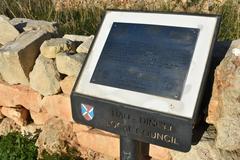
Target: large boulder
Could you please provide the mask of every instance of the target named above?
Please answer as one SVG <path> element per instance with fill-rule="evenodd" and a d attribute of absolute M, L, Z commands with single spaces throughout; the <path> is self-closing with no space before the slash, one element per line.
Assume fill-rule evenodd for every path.
<path fill-rule="evenodd" d="M 73 128 L 71 123 L 68 123 L 58 118 L 52 118 L 43 126 L 42 131 L 39 136 L 37 140 L 36 145 L 38 147 L 39 151 L 39 153 L 42 153 L 44 150 L 51 154 L 55 153 L 59 153 L 66 152 L 68 147 L 69 147 L 68 144 L 72 144 L 75 139 L 75 135 L 73 132 Z"/>
<path fill-rule="evenodd" d="M 68 39 L 62 38 L 54 38 L 49 40 L 48 40 L 43 43 L 40 48 L 41 52 L 42 55 L 48 58 L 56 58 L 56 54 L 60 53 L 61 52 L 75 52 L 76 50 L 76 44 L 72 41 Z"/>
<path fill-rule="evenodd" d="M 23 126 L 27 125 L 29 118 L 29 111 L 26 109 L 20 106 L 16 107 L 2 107 L 1 109 L 1 113 L 7 117 L 15 121 L 18 125 Z"/>
<path fill-rule="evenodd" d="M 59 117 L 67 122 L 73 122 L 72 114 L 71 105 L 70 97 L 68 95 L 58 94 L 60 95 L 47 96 L 43 98 L 41 105 L 43 112 L 45 112 L 52 116 Z"/>
<path fill-rule="evenodd" d="M 74 54 L 63 52 L 58 54 L 57 54 L 56 58 L 56 62 L 57 68 L 60 73 L 65 74 L 69 76 L 76 75 L 78 75 L 79 72 L 85 59 L 86 55 L 84 54 Z"/>
<path fill-rule="evenodd" d="M 225 150 L 229 150 L 231 151 L 240 149 L 240 107 L 240 55 L 237 54 L 240 49 L 240 38 L 239 40 L 233 41 L 225 57 L 215 71 L 215 75 L 211 100 L 209 106 L 207 121 L 208 123 L 212 124 L 216 127 L 217 131 L 216 146 L 221 149 Z"/>
<path fill-rule="evenodd" d="M 1 34 L 0 39 L 0 44 L 6 45 L 5 44 L 8 42 L 13 41 L 18 37 L 20 33 L 18 31 L 14 26 L 10 24 L 8 19 L 6 17 L 0 16 L 0 36 Z"/>
<path fill-rule="evenodd" d="M 0 106 L 10 106 L 14 107 L 20 105 L 29 110 L 36 111 L 34 112 L 39 112 L 41 109 L 41 103 L 42 97 L 40 94 L 29 87 L 24 85 L 10 85 L 3 82 L 1 82 L 0 85 Z"/>
<path fill-rule="evenodd" d="M 40 51 L 39 49 L 41 45 L 45 40 L 50 38 L 50 36 L 47 32 L 43 31 L 28 31 L 30 32 L 25 32 L 18 37 L 15 41 L 7 43 L 2 47 L 0 49 L 0 72 L 2 76 L 2 78 L 10 84 L 17 84 L 19 83 L 27 85 L 29 84 L 29 74 L 33 68 L 33 66 L 38 55 L 39 55 Z"/>
<path fill-rule="evenodd" d="M 58 93 L 60 90 L 60 85 L 59 83 L 60 79 L 60 75 L 57 70 L 55 63 L 52 59 L 47 58 L 40 54 L 36 61 L 36 63 L 32 71 L 29 76 L 30 76 L 30 85 L 32 88 L 40 93 L 45 96 L 50 95 L 52 95 Z"/>

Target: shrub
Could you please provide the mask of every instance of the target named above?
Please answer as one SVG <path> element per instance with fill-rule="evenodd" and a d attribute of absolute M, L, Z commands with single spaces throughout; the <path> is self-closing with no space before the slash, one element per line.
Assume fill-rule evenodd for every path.
<path fill-rule="evenodd" d="M 8 135 L 0 137 L 0 160 L 36 160 L 38 155 L 37 147 L 35 145 L 35 141 L 36 143 L 37 136 L 30 138 L 28 136 L 24 136 L 17 132 L 12 132 L 14 133 L 9 133 Z M 55 154 L 51 155 L 49 154 L 50 153 L 44 152 L 42 156 L 42 160 L 83 160 L 81 159 L 83 158 L 75 156 L 78 154 L 77 151 L 72 148 L 69 148 L 67 154 Z"/>
<path fill-rule="evenodd" d="M 6 136 L 2 136 L 0 139 L 0 159 L 3 160 L 33 160 L 37 159 L 37 148 L 35 145 L 35 139 L 28 139 L 28 138 L 23 136 L 19 133 L 10 133 Z"/>

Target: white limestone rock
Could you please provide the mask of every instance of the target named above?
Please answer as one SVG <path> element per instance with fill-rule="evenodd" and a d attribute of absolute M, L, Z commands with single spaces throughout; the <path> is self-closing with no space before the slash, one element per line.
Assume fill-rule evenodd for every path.
<path fill-rule="evenodd" d="M 0 15 L 0 18 L 2 18 L 7 21 L 11 20 L 10 19 L 10 18 L 4 15 Z"/>
<path fill-rule="evenodd" d="M 20 33 L 18 31 L 14 26 L 10 24 L 6 17 L 0 16 L 0 44 L 4 45 L 9 42 L 13 41 L 18 37 Z"/>
<path fill-rule="evenodd" d="M 51 59 L 47 58 L 40 54 L 36 61 L 36 63 L 32 71 L 29 76 L 30 78 L 30 84 L 31 88 L 32 88 L 40 93 L 45 96 L 52 95 L 58 93 L 60 90 L 60 85 L 59 83 L 60 79 L 60 75 L 58 71 L 57 70 L 55 62 Z"/>
<path fill-rule="evenodd" d="M 79 72 L 85 59 L 86 55 L 84 54 L 72 54 L 64 52 L 57 54 L 56 58 L 56 62 L 57 68 L 60 73 L 65 74 L 69 76 L 76 75 L 78 75 Z"/>
<path fill-rule="evenodd" d="M 55 22 L 50 22 L 42 20 L 34 20 L 23 18 L 12 18 L 14 19 L 10 20 L 10 23 L 13 25 L 21 32 L 35 30 L 43 30 L 50 33 L 56 34 L 58 31 L 58 24 Z"/>
<path fill-rule="evenodd" d="M 87 40 L 83 41 L 83 43 L 79 45 L 78 49 L 77 47 L 77 52 L 80 53 L 88 53 L 89 50 L 91 46 L 92 42 L 94 38 L 93 34 L 92 36 L 89 36 L 89 38 Z"/>
<path fill-rule="evenodd" d="M 41 54 L 47 58 L 56 58 L 56 54 L 60 53 L 61 52 L 76 52 L 76 46 L 74 42 L 68 39 L 62 38 L 52 38 L 54 39 L 47 40 L 42 44 L 40 48 Z"/>
<path fill-rule="evenodd" d="M 240 56 L 240 48 L 233 48 L 232 51 L 232 53 L 236 56 Z"/>
<path fill-rule="evenodd" d="M 83 42 L 87 41 L 89 38 L 89 36 L 80 35 L 76 35 L 66 34 L 62 37 L 68 39 L 72 41 Z"/>
<path fill-rule="evenodd" d="M 39 48 L 44 41 L 50 38 L 50 36 L 47 32 L 43 31 L 28 31 L 30 32 L 25 32 L 20 35 L 15 41 L 7 43 L 7 44 L 0 48 L 0 72 L 2 76 L 3 79 L 10 84 L 23 84 L 28 85 L 29 83 L 29 74 L 33 68 L 36 59 L 40 52 Z"/>

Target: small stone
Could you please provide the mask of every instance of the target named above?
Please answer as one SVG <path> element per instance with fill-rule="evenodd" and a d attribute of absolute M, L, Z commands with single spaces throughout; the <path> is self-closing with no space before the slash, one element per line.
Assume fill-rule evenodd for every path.
<path fill-rule="evenodd" d="M 54 116 L 51 115 L 46 112 L 42 112 L 41 110 L 41 112 L 37 112 L 33 111 L 30 110 L 30 114 L 32 119 L 33 119 L 34 123 L 38 125 L 43 125 L 50 119 L 54 117 Z"/>
<path fill-rule="evenodd" d="M 0 39 L 0 43 L 4 45 L 9 42 L 14 41 L 19 35 L 19 33 L 17 29 L 9 23 L 9 21 L 5 18 L 1 16 L 0 17 L 0 36 L 1 34 Z"/>
<path fill-rule="evenodd" d="M 77 52 L 80 53 L 88 53 L 89 50 L 91 45 L 94 38 L 93 34 L 92 36 L 91 36 L 85 41 L 81 44 L 79 46 L 77 49 Z"/>
<path fill-rule="evenodd" d="M 83 42 L 87 41 L 89 38 L 89 36 L 79 35 L 74 35 L 66 34 L 62 37 L 68 39 L 72 41 Z"/>
<path fill-rule="evenodd" d="M 39 153 L 42 153 L 44 150 L 50 153 L 50 154 L 57 153 L 66 153 L 66 149 L 68 148 L 68 144 L 71 144 L 74 139 L 74 135 L 75 135 L 72 130 L 72 124 L 70 123 L 68 123 L 58 118 L 52 118 L 43 126 L 42 131 L 39 136 L 37 140 L 36 145 L 38 147 Z"/>
<path fill-rule="evenodd" d="M 19 105 L 23 106 L 29 110 L 36 111 L 34 112 L 39 112 L 41 108 L 39 107 L 41 107 L 40 103 L 42 98 L 40 94 L 29 87 L 28 86 L 20 85 L 10 85 L 6 83 L 1 82 L 0 85 L 0 106 L 14 106 L 12 107 Z"/>
<path fill-rule="evenodd" d="M 76 51 L 76 47 L 75 43 L 70 40 L 63 38 L 53 38 L 55 39 L 51 39 L 46 41 L 42 44 L 40 48 L 41 54 L 47 58 L 56 58 L 56 54 L 60 53 L 61 52 L 72 52 L 70 51 L 74 52 Z"/>
<path fill-rule="evenodd" d="M 0 126 L 0 135 L 5 136 L 9 133 L 13 132 L 17 132 L 20 131 L 20 127 L 21 128 L 17 123 L 16 125 L 15 121 L 9 118 L 4 118 L 1 123 Z"/>
<path fill-rule="evenodd" d="M 45 96 L 52 95 L 58 93 L 60 90 L 60 85 L 59 83 L 60 79 L 60 75 L 57 70 L 55 63 L 52 59 L 47 58 L 41 55 L 40 54 L 36 61 L 35 65 L 32 71 L 29 76 L 30 76 L 30 85 L 32 88 L 40 93 Z"/>
<path fill-rule="evenodd" d="M 28 85 L 29 83 L 29 74 L 33 67 L 36 59 L 40 52 L 40 50 L 39 49 L 43 41 L 50 38 L 50 35 L 45 32 L 41 31 L 32 31 L 28 32 L 25 32 L 18 37 L 14 42 L 10 42 L 0 48 L 0 72 L 4 80 L 10 84 L 19 84 L 17 83 Z"/>
<path fill-rule="evenodd" d="M 43 112 L 47 112 L 48 114 L 52 116 L 56 116 L 68 122 L 73 122 L 72 115 L 71 104 L 70 97 L 62 94 L 58 94 L 60 95 L 47 96 L 43 98 L 41 107 L 42 107 Z"/>
<path fill-rule="evenodd" d="M 2 107 L 1 110 L 2 114 L 9 118 L 13 119 L 18 125 L 23 126 L 27 125 L 27 124 L 29 117 L 29 111 L 26 109 L 20 106 L 16 107 Z"/>
<path fill-rule="evenodd" d="M 234 48 L 233 50 L 232 48 L 232 53 L 236 56 L 240 56 L 240 48 Z"/>
<path fill-rule="evenodd" d="M 81 69 L 81 68 L 86 56 L 85 54 L 71 54 L 62 52 L 62 53 L 57 54 L 56 58 L 56 62 L 57 68 L 60 73 L 65 74 L 69 76 L 75 75 L 79 75 L 78 74 Z"/>
<path fill-rule="evenodd" d="M 65 77 L 61 82 L 60 80 L 60 85 L 62 90 L 64 94 L 70 95 L 73 87 L 77 78 L 76 76 L 69 76 Z"/>
<path fill-rule="evenodd" d="M 55 22 L 49 22 L 41 20 L 34 20 L 23 18 L 12 18 L 14 19 L 10 20 L 10 23 L 16 27 L 20 32 L 36 30 L 42 30 L 47 32 L 50 33 L 56 34 L 58 31 L 58 24 Z"/>

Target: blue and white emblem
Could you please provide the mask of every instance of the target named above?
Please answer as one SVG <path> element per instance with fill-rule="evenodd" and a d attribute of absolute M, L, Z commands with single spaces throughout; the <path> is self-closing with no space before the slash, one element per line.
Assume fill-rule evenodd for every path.
<path fill-rule="evenodd" d="M 83 117 L 88 121 L 92 120 L 94 117 L 94 106 L 89 105 L 87 104 L 81 103 L 81 112 Z"/>

